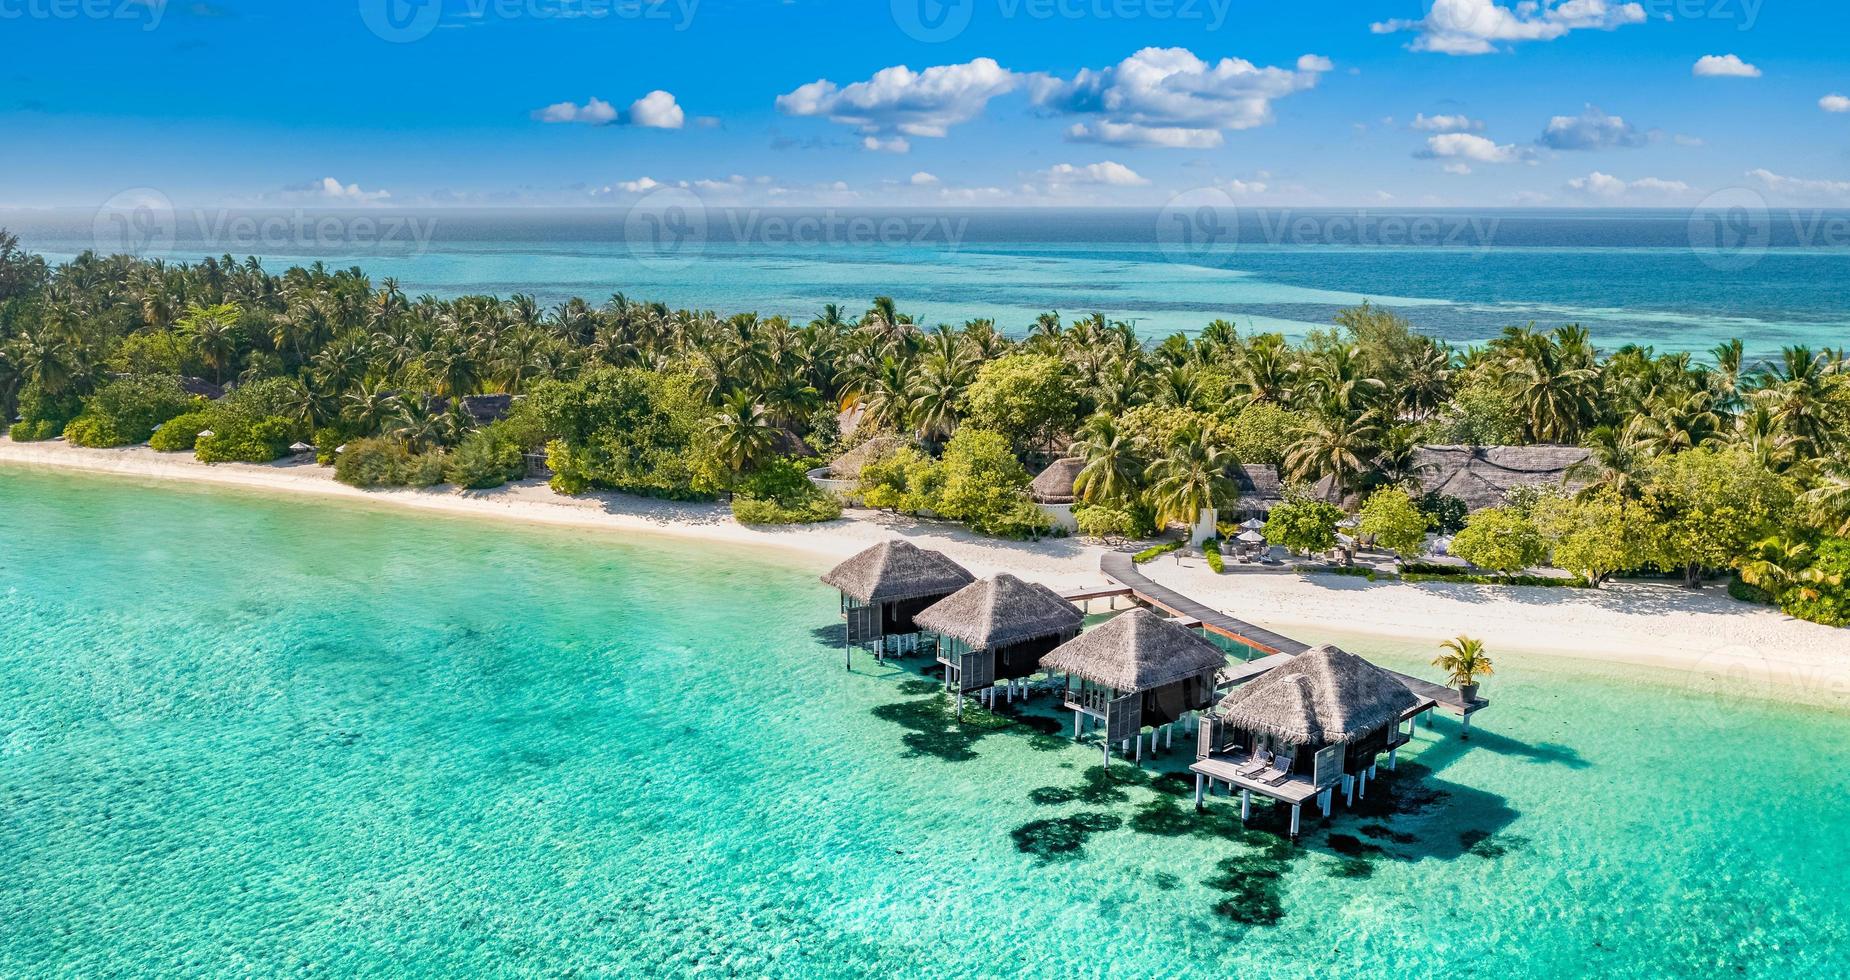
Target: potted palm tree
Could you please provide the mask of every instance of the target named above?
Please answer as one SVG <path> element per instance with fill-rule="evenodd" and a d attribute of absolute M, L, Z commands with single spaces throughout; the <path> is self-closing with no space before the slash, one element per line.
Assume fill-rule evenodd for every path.
<path fill-rule="evenodd" d="M 1492 675 L 1494 671 L 1491 659 L 1485 654 L 1483 641 L 1461 635 L 1442 644 L 1443 653 L 1433 661 L 1434 665 L 1450 673 L 1449 682 L 1458 689 L 1466 702 L 1476 701 L 1479 686 L 1478 678 Z"/>

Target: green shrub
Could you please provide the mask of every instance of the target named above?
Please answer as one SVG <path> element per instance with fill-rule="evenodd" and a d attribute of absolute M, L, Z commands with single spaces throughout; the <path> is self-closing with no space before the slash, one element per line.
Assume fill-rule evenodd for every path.
<path fill-rule="evenodd" d="M 1220 546 L 1220 541 L 1217 537 L 1204 542 L 1203 549 L 1206 562 L 1212 571 L 1217 574 L 1221 574 L 1225 572 L 1224 559 Z"/>
<path fill-rule="evenodd" d="M 51 420 L 27 420 L 14 423 L 9 430 L 9 437 L 16 442 L 46 441 L 57 438 L 64 430 L 64 423 Z"/>
<path fill-rule="evenodd" d="M 748 478 L 732 501 L 732 514 L 742 524 L 776 525 L 818 523 L 838 519 L 842 513 L 842 504 L 835 496 L 812 483 L 807 476 L 807 466 L 797 460 L 779 459 L 763 467 Z"/>
<path fill-rule="evenodd" d="M 1473 514 L 1467 520 L 1466 525 L 1454 538 L 1449 552 L 1486 570 L 1494 572 L 1512 572 L 1542 563 L 1547 558 L 1546 547 L 1538 529 L 1530 519 L 1513 508 L 1492 508 Z"/>
<path fill-rule="evenodd" d="M 1729 582 L 1727 586 L 1728 594 L 1736 600 L 1758 605 L 1774 605 L 1773 596 L 1765 590 L 1742 581 L 1737 574 Z"/>
<path fill-rule="evenodd" d="M 66 427 L 66 438 L 74 444 L 98 448 L 135 444 L 148 441 L 157 426 L 197 407 L 200 401 L 184 392 L 177 376 L 150 375 L 123 378 L 102 386 L 86 400 L 83 412 Z"/>
<path fill-rule="evenodd" d="M 165 452 L 189 452 L 195 450 L 198 434 L 211 427 L 211 411 L 197 410 L 177 416 L 164 422 L 150 435 L 149 444 L 154 450 Z"/>
<path fill-rule="evenodd" d="M 339 454 L 335 467 L 335 479 L 345 484 L 361 488 L 396 487 L 429 487 L 443 482 L 446 455 L 440 451 L 413 453 L 400 441 L 387 438 L 357 439 L 347 445 L 345 451 Z"/>
<path fill-rule="evenodd" d="M 1796 618 L 1835 627 L 1850 626 L 1850 539 L 1838 537 L 1826 539 L 1818 546 L 1808 571 L 1816 573 L 1823 580 L 1783 589 L 1778 598 L 1781 609 Z"/>
<path fill-rule="evenodd" d="M 140 440 L 132 440 L 123 436 L 108 418 L 81 416 L 66 425 L 63 434 L 66 440 L 73 445 L 91 448 L 106 448 L 127 445 Z"/>
<path fill-rule="evenodd" d="M 1034 538 L 1051 532 L 1055 522 L 1032 502 L 1028 492 L 1031 479 L 1001 434 L 966 426 L 951 439 L 937 468 L 942 479 L 931 508 L 946 519 L 961 521 L 976 532 L 993 537 L 1016 539 Z"/>
<path fill-rule="evenodd" d="M 511 441 L 493 425 L 469 432 L 449 455 L 445 475 L 449 482 L 466 489 L 487 489 L 501 486 L 510 481 L 519 479 L 525 470 L 520 446 Z"/>
<path fill-rule="evenodd" d="M 1149 548 L 1133 556 L 1133 563 L 1138 564 L 1146 564 L 1163 555 L 1180 550 L 1185 544 L 1180 541 L 1172 541 Z"/>
<path fill-rule="evenodd" d="M 214 412 L 213 423 L 216 427 L 210 436 L 197 435 L 194 446 L 196 458 L 205 463 L 237 462 L 260 463 L 271 462 L 284 456 L 296 437 L 297 426 L 287 419 L 274 416 L 250 420 L 229 417 L 223 412 Z"/>
<path fill-rule="evenodd" d="M 1271 509 L 1263 534 L 1269 544 L 1282 546 L 1297 554 L 1326 551 L 1337 544 L 1336 526 L 1344 517 L 1343 511 L 1332 504 L 1295 494 L 1283 503 Z"/>

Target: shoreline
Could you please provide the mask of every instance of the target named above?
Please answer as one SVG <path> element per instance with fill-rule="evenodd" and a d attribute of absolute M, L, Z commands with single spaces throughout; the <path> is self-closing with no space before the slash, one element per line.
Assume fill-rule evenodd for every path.
<path fill-rule="evenodd" d="M 1850 632 L 1791 619 L 1776 610 L 1739 603 L 1714 588 L 1694 593 L 1670 584 L 1626 582 L 1595 590 L 1367 582 L 1354 577 L 1276 574 L 1214 575 L 1201 561 L 1162 559 L 1143 566 L 1146 575 L 1215 608 L 1314 644 L 1322 634 L 1430 647 L 1463 632 L 1483 639 L 1491 649 L 1599 664 L 1616 663 L 1685 672 L 1690 687 L 1728 685 L 1772 699 L 1850 709 Z M 536 480 L 487 491 L 431 489 L 361 490 L 335 482 L 331 469 L 310 463 L 204 464 L 185 454 L 163 454 L 145 446 L 89 450 L 61 442 L 17 443 L 0 436 L 0 470 L 14 468 L 228 488 L 252 492 L 312 497 L 451 516 L 651 536 L 775 550 L 826 565 L 894 536 L 945 552 L 981 577 L 1007 571 L 1059 590 L 1104 584 L 1098 561 L 1106 547 L 1069 538 L 1030 543 L 995 541 L 952 525 L 853 510 L 843 521 L 800 527 L 760 528 L 737 524 L 725 505 L 676 503 L 611 493 L 561 497 Z"/>

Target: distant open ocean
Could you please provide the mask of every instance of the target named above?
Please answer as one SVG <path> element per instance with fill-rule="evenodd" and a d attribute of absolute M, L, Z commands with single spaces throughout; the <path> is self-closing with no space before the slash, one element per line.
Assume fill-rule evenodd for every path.
<path fill-rule="evenodd" d="M 307 260 L 361 266 L 377 281 L 391 275 L 410 294 L 531 293 L 549 305 L 577 294 L 599 303 L 612 294 L 719 312 L 752 311 L 805 321 L 831 301 L 856 314 L 883 293 L 925 324 L 987 317 L 1020 334 L 1045 310 L 1132 320 L 1146 338 L 1198 329 L 1215 318 L 1298 337 L 1363 299 L 1400 311 L 1426 331 L 1460 345 L 1482 341 L 1509 324 L 1585 324 L 1604 349 L 1630 342 L 1700 352 L 1733 336 L 1761 355 L 1789 344 L 1850 345 L 1850 212 L 1689 212 L 1624 210 L 1242 210 L 1232 219 L 1180 210 L 738 210 L 690 215 L 669 203 L 649 209 L 369 210 L 358 212 L 159 212 L 101 221 L 90 211 L 0 212 L 0 223 L 53 261 L 95 246 L 194 261 L 206 254 L 258 255 L 273 272 Z"/>

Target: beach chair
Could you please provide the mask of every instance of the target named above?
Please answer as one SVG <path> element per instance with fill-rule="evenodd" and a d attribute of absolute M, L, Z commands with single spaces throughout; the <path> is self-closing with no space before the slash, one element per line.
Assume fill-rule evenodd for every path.
<path fill-rule="evenodd" d="M 1275 786 L 1281 784 L 1289 778 L 1292 764 L 1292 758 L 1276 758 L 1270 768 L 1255 778 L 1267 785 Z"/>
<path fill-rule="evenodd" d="M 1249 761 L 1241 766 L 1236 771 L 1239 776 L 1246 777 L 1251 777 L 1270 767 L 1274 761 L 1271 755 L 1262 750 L 1255 753 Z"/>

